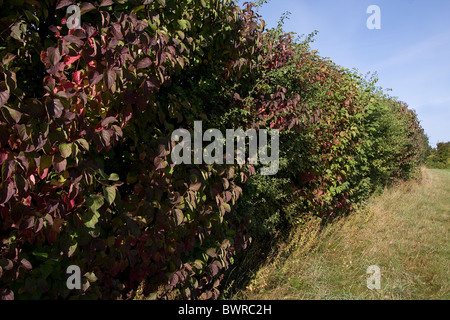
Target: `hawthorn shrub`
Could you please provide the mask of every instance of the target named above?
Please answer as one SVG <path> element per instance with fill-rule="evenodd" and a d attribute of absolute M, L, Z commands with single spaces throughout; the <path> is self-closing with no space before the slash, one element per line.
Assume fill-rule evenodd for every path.
<path fill-rule="evenodd" d="M 428 141 L 414 111 L 410 110 L 407 105 L 387 96 L 376 85 L 377 78 L 368 79 L 319 56 L 316 51 L 311 50 L 307 41 L 294 41 L 292 35 L 273 28 L 262 35 L 262 59 L 253 73 L 253 85 L 231 113 L 234 125 L 276 128 L 280 130 L 280 170 L 276 176 L 252 176 L 245 186 L 242 198 L 233 209 L 232 215 L 248 217 L 252 221 L 250 234 L 261 240 L 277 232 L 288 233 L 290 229 L 308 221 L 311 216 L 317 216 L 326 221 L 350 212 L 363 203 L 372 192 L 396 180 L 411 178 L 425 158 Z"/>

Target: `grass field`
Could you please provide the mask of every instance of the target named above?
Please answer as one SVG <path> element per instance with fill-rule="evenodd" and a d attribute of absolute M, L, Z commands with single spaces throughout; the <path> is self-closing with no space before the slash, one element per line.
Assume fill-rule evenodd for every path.
<path fill-rule="evenodd" d="M 450 243 L 449 239 L 450 217 L 450 170 L 438 170 L 422 169 L 422 180 L 401 183 L 370 199 L 367 207 L 356 214 L 344 218 L 321 229 L 318 223 L 311 223 L 305 230 L 299 231 L 283 249 L 286 259 L 275 258 L 260 268 L 247 288 L 234 295 L 233 299 L 386 299 L 450 299 Z M 367 288 L 367 268 L 373 264 L 381 268 L 381 290 L 371 290 Z"/>

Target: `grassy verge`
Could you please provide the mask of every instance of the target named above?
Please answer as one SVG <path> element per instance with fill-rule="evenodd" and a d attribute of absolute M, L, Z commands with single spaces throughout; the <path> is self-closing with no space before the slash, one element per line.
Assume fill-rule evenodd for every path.
<path fill-rule="evenodd" d="M 385 191 L 380 195 L 371 198 L 367 207 L 359 213 L 342 219 L 321 229 L 318 221 L 313 221 L 293 236 L 289 244 L 259 270 L 247 288 L 237 293 L 234 299 L 450 299 L 450 243 L 449 239 L 450 219 L 450 170 L 423 169 L 421 180 L 402 183 Z M 381 290 L 371 290 L 367 288 L 367 268 L 373 264 L 381 268 Z"/>

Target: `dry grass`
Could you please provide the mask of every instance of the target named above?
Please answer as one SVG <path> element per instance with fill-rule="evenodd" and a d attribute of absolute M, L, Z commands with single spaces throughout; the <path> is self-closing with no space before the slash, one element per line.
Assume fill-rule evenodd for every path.
<path fill-rule="evenodd" d="M 259 270 L 249 286 L 234 297 L 238 299 L 360 299 L 450 299 L 450 243 L 449 238 L 450 216 L 450 171 L 423 169 L 421 180 L 403 183 L 384 191 L 382 195 L 371 198 L 367 207 L 357 214 L 342 219 L 320 230 L 318 221 L 313 221 L 305 228 L 298 230 L 289 243 L 277 256 Z M 381 290 L 369 290 L 366 285 L 367 278 L 366 271 L 369 265 L 378 265 L 381 269 Z"/>

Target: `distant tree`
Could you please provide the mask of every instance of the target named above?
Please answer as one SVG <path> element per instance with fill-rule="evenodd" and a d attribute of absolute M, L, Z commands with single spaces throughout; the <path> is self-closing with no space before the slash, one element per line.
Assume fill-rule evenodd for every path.
<path fill-rule="evenodd" d="M 450 142 L 445 142 L 447 143 L 438 143 L 436 148 L 432 150 L 430 155 L 428 158 L 428 165 L 430 168 L 449 169 L 450 169 Z"/>

